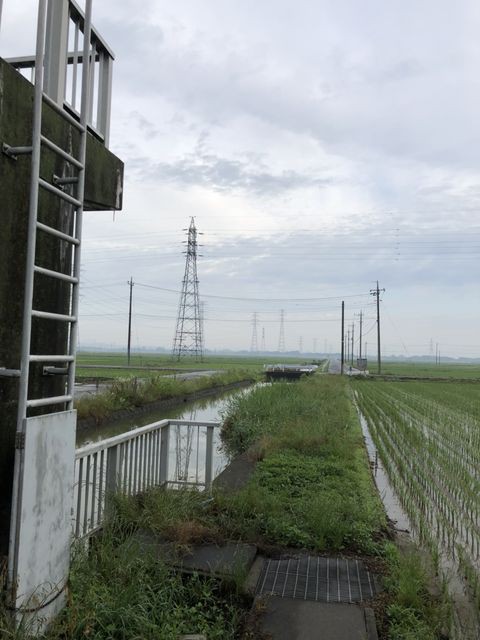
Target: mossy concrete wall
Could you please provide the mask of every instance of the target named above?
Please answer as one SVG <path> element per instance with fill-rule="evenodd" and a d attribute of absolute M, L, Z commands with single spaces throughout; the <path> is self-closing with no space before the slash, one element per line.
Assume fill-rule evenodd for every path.
<path fill-rule="evenodd" d="M 0 367 L 18 369 L 20 365 L 23 303 L 27 238 L 31 155 L 20 156 L 14 160 L 0 152 Z M 0 59 L 0 144 L 6 143 L 12 146 L 30 146 L 32 137 L 33 86 L 6 62 Z M 88 137 L 85 183 L 85 210 L 120 209 L 122 205 L 123 163 L 90 133 Z M 0 558 L 7 553 L 7 549 L 18 391 L 18 379 L 0 377 Z M 65 353 L 67 348 L 67 329 L 65 325 L 54 321 L 33 318 L 31 353 L 46 354 Z M 70 287 L 65 283 L 38 274 L 35 278 L 34 308 L 59 313 L 68 313 Z M 37 236 L 36 265 L 68 273 L 71 256 L 71 245 L 44 233 L 40 231 Z M 78 156 L 79 136 L 77 131 L 49 107 L 44 105 L 43 118 L 43 133 L 59 146 L 70 151 L 74 156 Z M 41 190 L 39 204 L 39 221 L 67 232 L 72 232 L 73 218 L 70 206 L 47 192 Z M 43 364 L 31 366 L 29 396 L 34 397 L 63 395 L 65 376 L 43 376 Z M 74 175 L 73 168 L 57 155 L 42 148 L 41 176 L 50 183 L 53 175 L 65 176 Z M 42 408 L 41 413 L 62 410 L 63 406 Z"/>

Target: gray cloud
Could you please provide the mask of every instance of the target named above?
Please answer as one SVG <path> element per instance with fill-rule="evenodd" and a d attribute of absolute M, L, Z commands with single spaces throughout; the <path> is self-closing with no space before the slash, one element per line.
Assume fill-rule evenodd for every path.
<path fill-rule="evenodd" d="M 148 158 L 134 158 L 129 163 L 129 167 L 139 172 L 144 179 L 152 180 L 158 183 L 164 182 L 184 186 L 200 186 L 218 191 L 225 192 L 241 190 L 256 195 L 269 196 L 292 190 L 310 187 L 321 188 L 334 183 L 332 178 L 309 175 L 291 170 L 285 170 L 278 173 L 274 173 L 249 160 L 223 158 L 213 153 L 200 152 L 202 153 L 188 154 L 173 162 L 164 162 L 152 163 Z"/>

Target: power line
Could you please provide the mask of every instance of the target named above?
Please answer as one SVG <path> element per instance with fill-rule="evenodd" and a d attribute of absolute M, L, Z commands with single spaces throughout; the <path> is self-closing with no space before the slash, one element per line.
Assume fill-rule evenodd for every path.
<path fill-rule="evenodd" d="M 254 302 L 307 302 L 327 300 L 339 300 L 343 298 L 348 298 L 365 297 L 370 294 L 363 292 L 356 294 L 351 294 L 344 296 L 334 296 L 305 298 L 263 298 L 241 297 L 223 296 L 211 294 L 202 294 L 202 298 L 206 297 L 211 298 L 227 300 Z M 180 293 L 179 291 L 167 288 L 136 282 L 136 286 L 160 290 L 172 293 Z"/>

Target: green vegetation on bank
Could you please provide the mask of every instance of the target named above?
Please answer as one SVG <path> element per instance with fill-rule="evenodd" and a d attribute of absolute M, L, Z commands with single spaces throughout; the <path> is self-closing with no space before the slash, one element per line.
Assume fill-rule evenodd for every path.
<path fill-rule="evenodd" d="M 98 423 L 106 420 L 118 410 L 127 409 L 133 409 L 157 401 L 178 398 L 208 389 L 219 388 L 237 382 L 254 379 L 253 373 L 237 369 L 209 376 L 198 377 L 186 380 L 180 380 L 172 377 L 154 376 L 145 379 L 129 378 L 118 378 L 103 393 L 79 398 L 75 403 L 79 419 L 92 418 Z"/>
<path fill-rule="evenodd" d="M 251 527 L 251 536 L 275 545 L 305 547 L 319 551 L 349 549 L 364 552 L 374 551 L 376 539 L 385 524 L 382 506 L 372 484 L 358 419 L 349 398 L 346 381 L 339 377 L 323 376 L 304 379 L 298 384 L 280 383 L 258 389 L 247 396 L 233 398 L 224 429 L 224 439 L 229 450 L 234 453 L 248 452 L 259 460 L 254 476 L 246 489 L 232 497 L 233 504 L 225 506 L 233 528 L 245 536 Z"/>
<path fill-rule="evenodd" d="M 430 581 L 431 567 L 426 565 L 425 558 L 411 547 L 401 552 L 393 543 L 385 543 L 385 556 L 389 572 L 383 581 L 390 598 L 385 611 L 385 631 L 389 640 L 438 640 L 449 626 L 450 609 L 448 605 L 444 602 L 442 597 L 433 597 L 427 587 Z"/>

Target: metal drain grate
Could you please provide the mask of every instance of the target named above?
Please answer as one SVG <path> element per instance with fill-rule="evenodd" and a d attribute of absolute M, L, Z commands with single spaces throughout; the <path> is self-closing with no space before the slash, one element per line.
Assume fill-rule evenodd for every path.
<path fill-rule="evenodd" d="M 373 597 L 379 592 L 373 574 L 366 570 L 361 561 L 336 558 L 329 558 L 313 556 L 300 556 L 292 558 L 266 561 L 259 578 L 256 590 L 256 595 L 269 594 L 283 597 L 324 602 L 337 602 L 348 603 L 359 602 Z"/>

